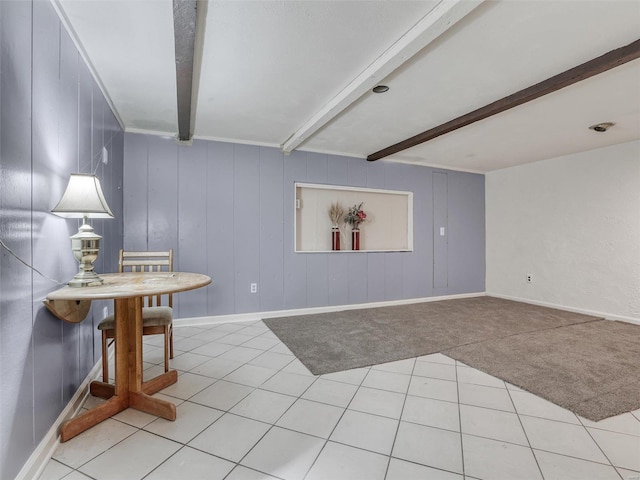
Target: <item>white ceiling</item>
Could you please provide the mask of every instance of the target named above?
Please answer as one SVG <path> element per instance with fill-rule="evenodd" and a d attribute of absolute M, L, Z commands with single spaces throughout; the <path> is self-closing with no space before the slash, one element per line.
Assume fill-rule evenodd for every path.
<path fill-rule="evenodd" d="M 209 0 L 195 114 L 194 137 L 280 147 L 311 119 L 331 119 L 301 142 L 297 149 L 363 157 L 455 118 L 640 38 L 640 1 L 631 0 L 464 1 L 223 1 Z M 636 60 L 518 107 L 391 156 L 388 160 L 483 172 L 628 141 L 640 139 L 640 60 Z M 178 128 L 172 0 L 53 0 L 56 7 L 75 38 L 127 131 L 177 135 Z M 607 120 L 617 124 L 603 135 L 586 127 Z M 390 91 L 382 95 L 369 92 L 371 85 L 388 84 Z M 438 20 L 431 20 L 447 7 L 453 9 Z M 414 55 L 415 45 L 427 45 Z"/>

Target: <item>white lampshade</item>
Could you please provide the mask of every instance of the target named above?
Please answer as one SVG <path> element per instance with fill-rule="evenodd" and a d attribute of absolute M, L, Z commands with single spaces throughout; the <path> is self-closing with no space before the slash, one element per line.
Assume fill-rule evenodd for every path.
<path fill-rule="evenodd" d="M 103 194 L 99 180 L 96 176 L 88 174 L 71 174 L 67 187 L 61 199 L 51 212 L 64 218 L 83 218 L 83 223 L 76 234 L 70 237 L 73 252 L 74 256 L 79 263 L 79 271 L 67 285 L 74 287 L 82 287 L 100 285 L 104 281 L 95 273 L 93 264 L 98 256 L 101 236 L 95 233 L 93 228 L 89 223 L 89 218 L 114 218 L 113 214 L 110 209 Z"/>
<path fill-rule="evenodd" d="M 109 207 L 103 194 L 99 180 L 95 175 L 87 174 L 71 174 L 67 187 L 61 199 L 51 212 L 57 215 L 66 218 L 81 218 L 85 217 L 94 218 L 113 218 L 114 216 Z"/>

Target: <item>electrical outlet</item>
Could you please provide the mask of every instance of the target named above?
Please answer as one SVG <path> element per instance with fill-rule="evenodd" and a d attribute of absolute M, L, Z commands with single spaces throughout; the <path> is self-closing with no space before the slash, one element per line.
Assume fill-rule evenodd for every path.
<path fill-rule="evenodd" d="M 527 274 L 526 277 L 526 282 L 528 283 L 532 283 L 533 277 L 533 275 L 531 274 Z"/>
<path fill-rule="evenodd" d="M 250 286 L 250 293 L 254 294 L 257 293 L 257 283 L 251 283 Z"/>
<path fill-rule="evenodd" d="M 103 308 L 103 318 L 105 318 L 109 316 L 109 313 L 108 308 L 109 307 L 105 306 Z"/>

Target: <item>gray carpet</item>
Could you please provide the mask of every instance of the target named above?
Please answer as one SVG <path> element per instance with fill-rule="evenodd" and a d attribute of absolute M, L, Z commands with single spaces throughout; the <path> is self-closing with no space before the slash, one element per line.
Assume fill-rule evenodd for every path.
<path fill-rule="evenodd" d="M 351 310 L 323 314 L 265 319 L 267 325 L 312 372 L 317 375 L 440 352 L 500 378 L 593 420 L 597 420 L 640 407 L 640 326 L 603 320 L 595 317 L 489 297 L 478 297 L 391 307 Z"/>
<path fill-rule="evenodd" d="M 444 351 L 446 355 L 522 388 L 593 421 L 598 421 L 611 416 L 640 408 L 640 326 L 606 320 L 602 320 L 521 334 L 458 347 Z"/>
<path fill-rule="evenodd" d="M 313 373 L 317 375 L 393 361 L 443 351 L 454 347 L 507 336 L 595 320 L 593 317 L 489 297 L 472 298 L 421 303 L 390 307 L 362 309 L 311 315 L 276 318 L 263 320 L 269 327 Z"/>

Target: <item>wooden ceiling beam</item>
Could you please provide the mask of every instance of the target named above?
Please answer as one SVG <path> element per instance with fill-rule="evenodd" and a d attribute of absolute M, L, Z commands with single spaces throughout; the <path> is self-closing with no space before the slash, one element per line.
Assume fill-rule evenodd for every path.
<path fill-rule="evenodd" d="M 178 142 L 190 142 L 194 131 L 197 96 L 199 86 L 207 3 L 202 0 L 173 0 L 176 75 L 178 124 Z"/>
<path fill-rule="evenodd" d="M 193 63 L 194 55 L 197 5 L 195 0 L 173 0 L 175 47 L 176 80 L 177 90 L 178 134 L 178 141 L 189 141 L 191 137 L 191 116 L 193 69 Z"/>
<path fill-rule="evenodd" d="M 445 32 L 481 4 L 485 0 L 443 0 L 370 65 L 346 86 L 287 139 L 281 146 L 282 151 L 288 154 L 309 138 L 325 125 L 341 113 L 358 99 L 413 56 Z"/>
<path fill-rule="evenodd" d="M 640 57 L 640 39 L 627 45 L 611 51 L 584 63 L 487 105 L 390 146 L 371 154 L 367 156 L 367 161 L 374 161 L 397 153 L 492 116 L 536 99 L 634 60 Z"/>

